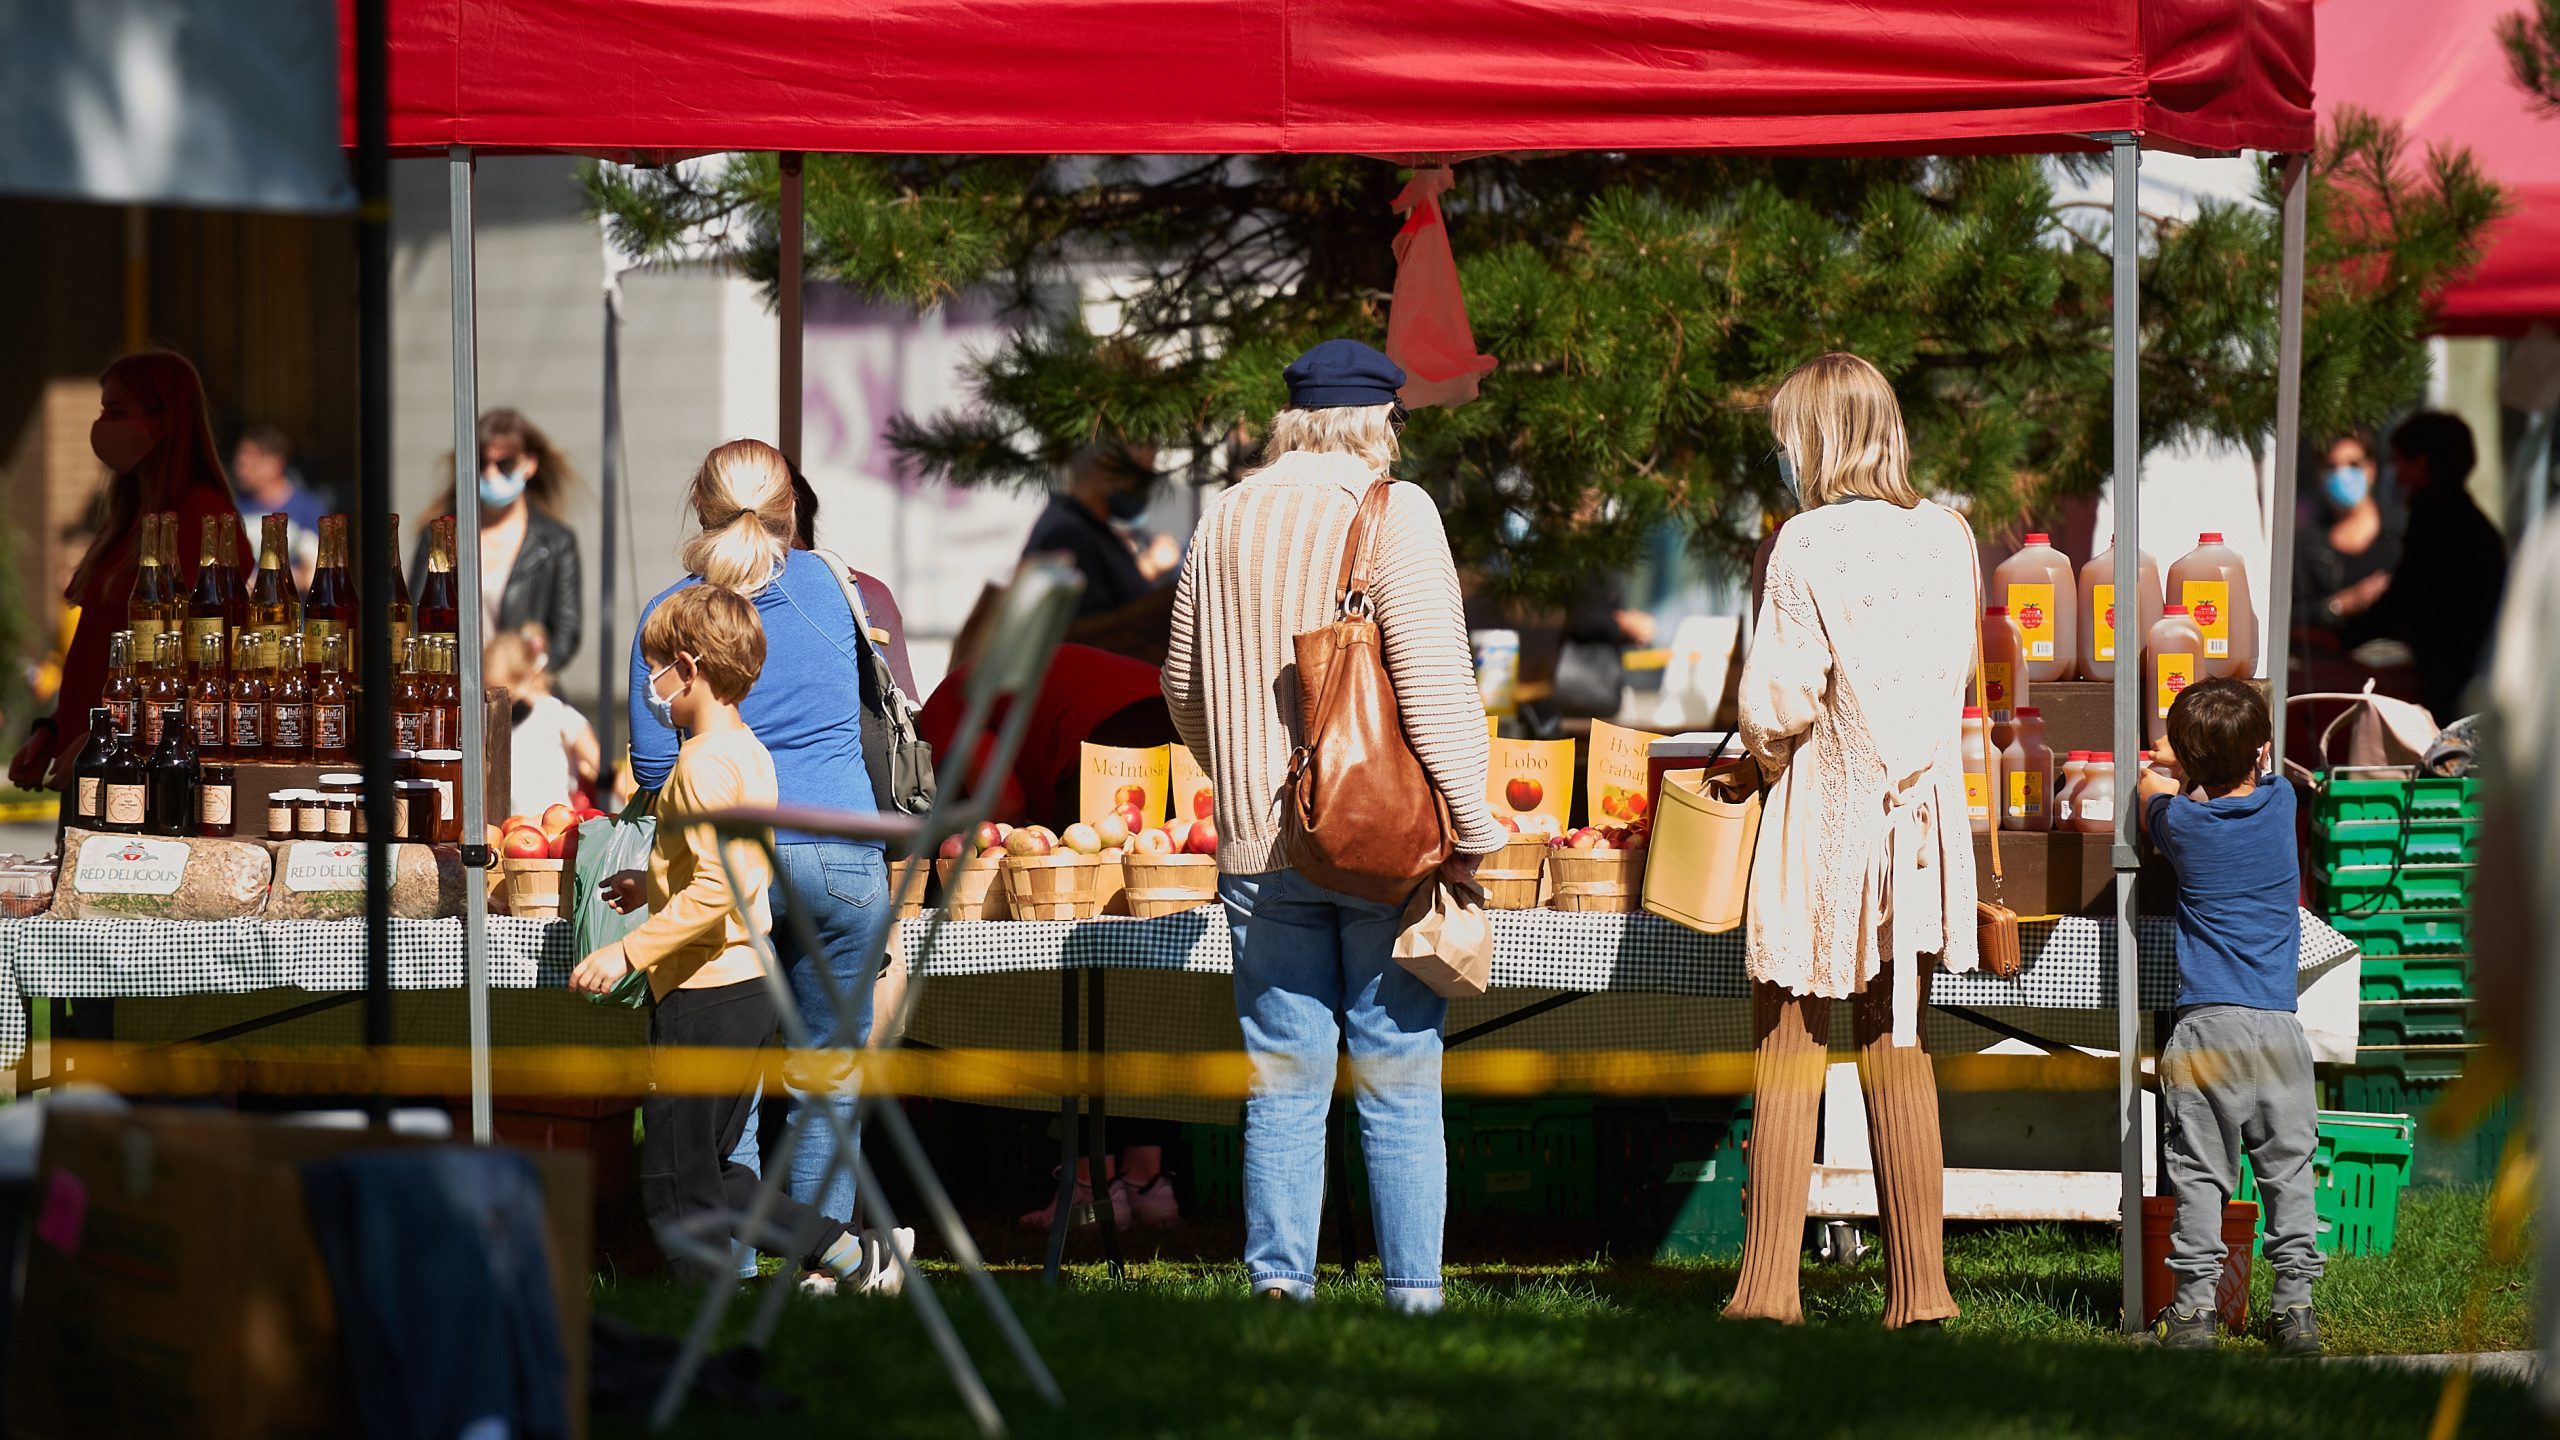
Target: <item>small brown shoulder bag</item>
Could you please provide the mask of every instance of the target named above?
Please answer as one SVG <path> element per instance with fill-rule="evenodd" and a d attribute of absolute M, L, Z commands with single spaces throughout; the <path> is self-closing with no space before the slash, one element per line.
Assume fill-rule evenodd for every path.
<path fill-rule="evenodd" d="M 1302 741 L 1292 757 L 1284 792 L 1287 815 L 1287 863 L 1324 889 L 1381 903 L 1400 904 L 1449 857 L 1453 848 L 1446 803 L 1413 751 L 1405 733 L 1368 593 L 1377 532 L 1394 480 L 1382 477 L 1367 490 L 1349 529 L 1338 578 L 1333 621 L 1293 638 L 1302 712 Z"/>

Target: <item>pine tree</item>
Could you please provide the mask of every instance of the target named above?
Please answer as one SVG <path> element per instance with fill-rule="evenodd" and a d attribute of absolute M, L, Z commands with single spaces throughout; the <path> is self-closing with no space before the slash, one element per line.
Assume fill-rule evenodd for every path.
<path fill-rule="evenodd" d="M 2111 279 L 2106 210 L 2059 199 L 2061 163 L 2034 157 L 1808 159 L 1584 153 L 1467 161 L 1445 205 L 1479 348 L 1501 359 L 1475 404 L 1413 417 L 1402 474 L 1436 492 L 1456 550 L 1498 595 L 1554 601 L 1594 568 L 1624 566 L 1655 522 L 1670 516 L 1708 553 L 1744 554 L 1783 502 L 1762 407 L 1777 379 L 1814 353 L 1849 349 L 1875 362 L 1898 387 L 1921 486 L 1963 498 L 1986 530 L 2052 499 L 2094 491 L 2111 466 Z M 1017 309 L 1021 330 L 970 374 L 970 404 L 896 422 L 893 440 L 917 471 L 964 485 L 1046 485 L 1065 454 L 1092 440 L 1146 444 L 1190 480 L 1225 479 L 1248 460 L 1264 419 L 1283 403 L 1282 366 L 1324 336 L 1384 337 L 1398 171 L 1382 161 L 1346 157 L 1213 157 L 1196 160 L 810 156 L 806 168 L 807 275 L 920 306 L 991 288 Z M 2424 390 L 2426 297 L 2473 260 L 2497 195 L 2463 155 L 2407 156 L 2394 127 L 2348 113 L 2321 140 L 2310 171 L 2304 434 L 2384 417 Z M 2192 218 L 2147 217 L 2142 230 L 2143 445 L 2213 438 L 2263 451 L 2273 429 L 2278 224 L 2272 163 L 2254 203 L 2206 202 Z M 779 171 L 771 155 L 741 155 L 683 170 L 590 169 L 590 196 L 618 245 L 641 255 L 710 251 L 771 284 Z M 1107 277 L 1118 302 L 1097 332 L 1076 281 Z"/>
<path fill-rule="evenodd" d="M 2534 94 L 2540 107 L 2560 117 L 2560 0 L 2532 0 L 2532 10 L 2503 17 L 2498 26 L 2499 39 L 2508 51 L 2517 81 Z"/>

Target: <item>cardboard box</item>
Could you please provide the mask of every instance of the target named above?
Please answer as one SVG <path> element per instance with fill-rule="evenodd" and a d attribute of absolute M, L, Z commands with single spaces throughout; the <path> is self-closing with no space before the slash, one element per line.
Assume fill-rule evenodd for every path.
<path fill-rule="evenodd" d="M 299 1166 L 357 1149 L 423 1143 L 365 1132 L 282 1126 L 215 1111 L 145 1109 L 109 1114 L 57 1106 L 49 1111 L 31 1205 L 34 1217 L 10 1376 L 9 1433 L 24 1440 L 233 1440 L 317 1440 L 358 1434 L 330 1280 L 308 1223 Z M 590 1234 L 589 1168 L 583 1155 L 533 1154 L 543 1182 L 573 1431 L 584 1434 Z"/>

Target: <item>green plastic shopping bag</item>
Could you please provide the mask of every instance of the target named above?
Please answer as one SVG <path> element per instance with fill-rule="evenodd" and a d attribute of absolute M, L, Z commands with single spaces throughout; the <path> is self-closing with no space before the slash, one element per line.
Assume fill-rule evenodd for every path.
<path fill-rule="evenodd" d="M 658 823 L 652 812 L 657 792 L 639 791 L 619 815 L 590 820 L 579 827 L 572 917 L 579 959 L 626 936 L 649 918 L 645 908 L 626 913 L 617 911 L 598 894 L 601 883 L 618 872 L 647 869 Z M 604 995 L 587 995 L 592 1003 L 645 1009 L 651 1002 L 648 974 L 635 968 Z"/>

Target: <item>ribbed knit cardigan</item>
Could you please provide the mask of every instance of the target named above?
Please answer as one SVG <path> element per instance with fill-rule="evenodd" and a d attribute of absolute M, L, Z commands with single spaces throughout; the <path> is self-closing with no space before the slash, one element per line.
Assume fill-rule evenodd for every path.
<path fill-rule="evenodd" d="M 1229 874 L 1257 874 L 1282 867 L 1282 793 L 1292 752 L 1301 742 L 1301 706 L 1292 638 L 1333 620 L 1334 590 L 1349 526 L 1374 473 L 1355 456 L 1296 452 L 1281 457 L 1211 502 L 1200 520 L 1179 579 L 1163 688 L 1177 731 L 1213 781 L 1221 868 Z M 1466 633 L 1458 579 L 1439 514 L 1421 488 L 1399 483 L 1378 526 L 1370 599 L 1406 734 L 1423 767 L 1447 800 L 1459 850 L 1490 854 L 1508 839 L 1486 803 L 1489 739 Z"/>

